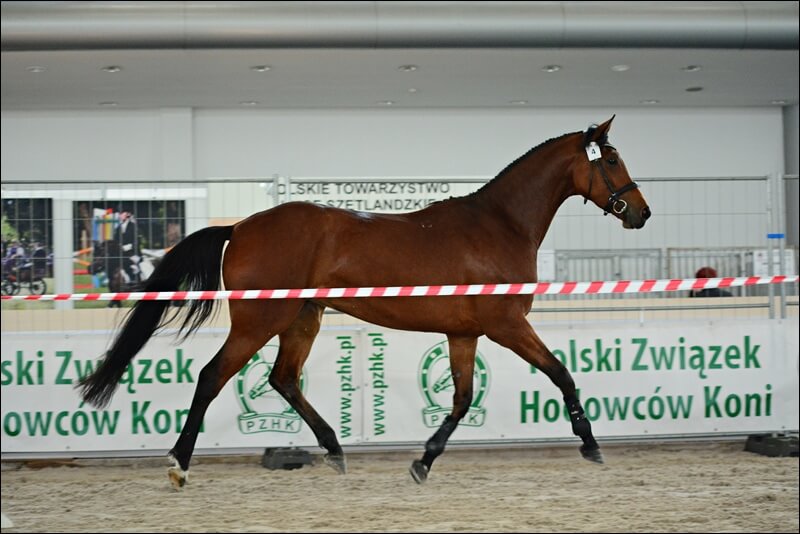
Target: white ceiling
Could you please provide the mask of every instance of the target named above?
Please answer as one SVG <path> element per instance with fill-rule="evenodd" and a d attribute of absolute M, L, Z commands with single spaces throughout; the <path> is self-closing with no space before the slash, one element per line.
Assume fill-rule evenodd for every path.
<path fill-rule="evenodd" d="M 503 48 L 328 48 L 324 47 L 215 49 L 205 48 L 163 49 L 103 49 L 99 46 L 88 49 L 62 50 L 15 50 L 4 47 L 2 54 L 2 110 L 144 109 L 170 107 L 287 109 L 292 108 L 391 108 L 628 107 L 738 107 L 798 105 L 798 50 L 686 48 L 555 48 L 525 47 Z M 543 67 L 554 64 L 562 67 L 558 72 L 543 72 Z M 110 73 L 101 69 L 107 66 L 120 66 L 121 71 Z M 269 65 L 267 72 L 255 72 L 251 66 Z M 690 73 L 681 69 L 692 64 L 702 68 Z M 611 69 L 616 65 L 627 65 L 629 70 L 618 72 Z M 400 70 L 403 65 L 417 65 L 416 71 Z"/>

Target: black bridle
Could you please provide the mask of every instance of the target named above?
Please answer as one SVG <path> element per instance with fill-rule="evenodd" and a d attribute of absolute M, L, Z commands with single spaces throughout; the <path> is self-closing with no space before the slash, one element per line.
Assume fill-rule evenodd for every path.
<path fill-rule="evenodd" d="M 599 153 L 600 150 L 596 143 L 592 143 L 586 148 L 590 161 L 591 171 L 587 196 L 583 199 L 585 205 L 591 195 L 591 190 L 595 168 L 598 169 L 609 191 L 610 195 L 604 208 L 604 216 L 611 212 L 618 214 L 622 214 L 626 211 L 628 206 L 626 201 L 620 198 L 624 193 L 638 188 L 638 184 L 632 181 L 618 190 L 614 189 L 602 163 L 603 158 Z M 603 146 L 616 150 L 612 145 L 605 142 Z M 597 150 L 598 156 L 592 157 L 593 152 L 592 149 Z"/>

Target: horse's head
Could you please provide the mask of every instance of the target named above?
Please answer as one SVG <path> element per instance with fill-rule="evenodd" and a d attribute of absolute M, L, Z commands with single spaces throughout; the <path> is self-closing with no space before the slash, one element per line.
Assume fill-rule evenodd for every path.
<path fill-rule="evenodd" d="M 599 126 L 593 125 L 584 134 L 577 161 L 573 168 L 573 179 L 576 192 L 584 197 L 585 201 L 590 200 L 603 210 L 605 214 L 611 213 L 622 221 L 624 228 L 642 228 L 651 214 L 650 210 L 636 183 L 632 180 L 620 155 L 615 147 L 608 143 L 608 131 L 614 116 Z"/>

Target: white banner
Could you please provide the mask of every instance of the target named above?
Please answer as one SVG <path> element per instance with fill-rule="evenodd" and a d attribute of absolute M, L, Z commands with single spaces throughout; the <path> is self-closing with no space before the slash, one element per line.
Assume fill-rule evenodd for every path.
<path fill-rule="evenodd" d="M 435 202 L 455 196 L 463 196 L 478 190 L 483 184 L 468 179 L 461 181 L 457 178 L 441 180 L 427 180 L 415 178 L 406 178 L 371 180 L 367 177 L 358 180 L 348 181 L 341 181 L 305 179 L 291 182 L 286 198 L 295 201 L 306 201 L 332 207 L 362 211 L 388 213 L 404 213 L 420 210 Z M 282 183 L 279 188 L 280 194 L 285 194 L 286 187 Z"/>
<path fill-rule="evenodd" d="M 550 326 L 537 328 L 541 338 L 571 372 L 597 437 L 787 431 L 798 429 L 798 321 L 761 321 L 710 324 L 684 323 L 572 327 Z M 153 450 L 171 449 L 185 421 L 200 371 L 224 341 L 224 333 L 201 332 L 179 345 L 170 336 L 153 338 L 131 364 L 109 406 L 99 410 L 82 403 L 73 385 L 94 366 L 110 340 L 110 334 L 60 335 L 4 334 L 2 349 L 2 452 L 16 454 Z M 302 375 L 301 386 L 311 404 L 334 429 L 343 445 L 370 443 L 417 443 L 428 439 L 451 409 L 453 390 L 445 335 L 398 331 L 369 326 L 364 328 L 326 328 L 320 333 Z M 481 337 L 474 375 L 474 399 L 471 408 L 450 441 L 545 440 L 572 436 L 559 389 L 515 354 Z M 318 443 L 307 425 L 269 385 L 267 377 L 277 354 L 277 339 L 259 351 L 241 371 L 230 380 L 209 407 L 196 449 L 314 446 Z"/>

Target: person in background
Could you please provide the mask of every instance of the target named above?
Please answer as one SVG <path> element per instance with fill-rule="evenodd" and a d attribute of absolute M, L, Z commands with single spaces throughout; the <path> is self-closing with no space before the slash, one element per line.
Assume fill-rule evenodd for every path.
<path fill-rule="evenodd" d="M 4 265 L 9 268 L 13 268 L 22 265 L 26 257 L 26 252 L 24 247 L 18 239 L 15 239 L 8 248 L 4 260 Z"/>
<path fill-rule="evenodd" d="M 123 268 L 131 283 L 139 282 L 139 269 L 138 264 L 141 260 L 138 242 L 138 227 L 134 216 L 128 211 L 121 211 L 119 218 L 120 223 L 115 231 L 115 238 L 119 245 L 122 257 Z"/>
<path fill-rule="evenodd" d="M 33 242 L 33 251 L 31 255 L 31 259 L 34 278 L 37 277 L 41 278 L 47 276 L 47 251 L 43 245 L 39 242 Z"/>
<path fill-rule="evenodd" d="M 692 290 L 690 293 L 690 297 L 731 297 L 732 295 L 729 291 L 719 288 L 707 288 L 700 290 Z M 714 268 L 706 266 L 699 269 L 695 274 L 695 278 L 717 278 L 718 276 L 717 272 Z"/>

